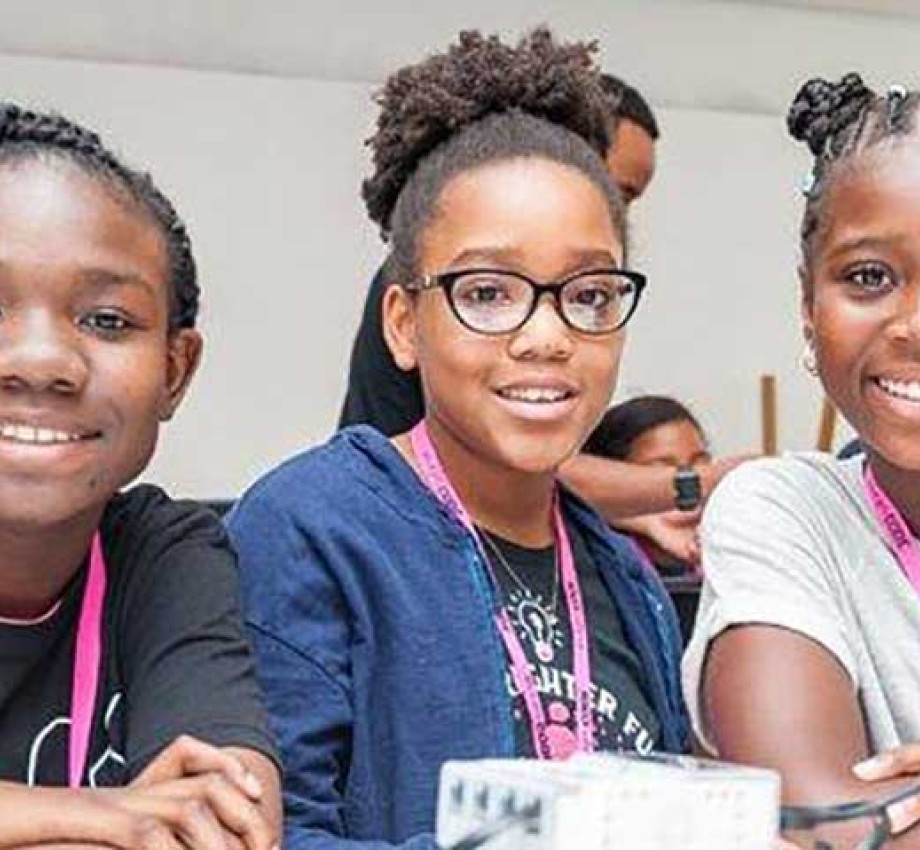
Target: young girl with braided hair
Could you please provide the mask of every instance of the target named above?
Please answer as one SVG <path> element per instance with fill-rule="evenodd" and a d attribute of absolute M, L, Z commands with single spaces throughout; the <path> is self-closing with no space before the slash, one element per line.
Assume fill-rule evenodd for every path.
<path fill-rule="evenodd" d="M 148 465 L 160 426 L 177 409 L 198 363 L 203 343 L 195 327 L 199 292 L 189 238 L 172 205 L 147 175 L 123 165 L 92 132 L 58 115 L 43 114 L 0 103 L 0 848 L 238 848 L 270 850 L 278 835 L 278 773 L 237 605 L 235 563 L 226 537 L 214 515 L 190 503 L 173 502 L 160 489 L 147 485 L 120 491 Z"/>
<path fill-rule="evenodd" d="M 895 774 L 920 764 L 913 742 L 920 740 L 920 456 L 920 137 L 917 122 L 918 94 L 896 86 L 879 96 L 854 73 L 835 83 L 812 79 L 797 95 L 787 116 L 790 134 L 807 144 L 815 163 L 806 181 L 801 253 L 802 314 L 808 366 L 864 444 L 866 453 L 844 461 L 816 453 L 757 461 L 729 475 L 709 505 L 703 521 L 703 560 L 707 582 L 685 668 L 686 690 L 697 732 L 721 757 L 773 766 L 782 772 L 787 802 L 824 803 L 881 796 Z M 843 825 L 825 836 L 847 845 L 866 830 L 865 822 Z M 902 829 L 919 811 L 916 798 L 889 813 Z M 906 834 L 897 846 L 920 847 L 920 833 Z M 903 745 L 896 753 L 853 765 Z"/>
<path fill-rule="evenodd" d="M 384 87 L 373 149 L 375 172 L 363 187 L 368 209 L 390 242 L 393 280 L 384 303 L 387 342 L 401 367 L 419 366 L 426 414 L 416 427 L 391 439 L 366 426 L 343 430 L 326 445 L 293 458 L 252 487 L 228 520 L 242 568 L 246 610 L 285 768 L 285 835 L 288 848 L 432 847 L 438 770 L 447 759 L 523 755 L 561 759 L 580 749 L 683 750 L 688 733 L 677 680 L 679 637 L 674 613 L 659 583 L 595 512 L 555 483 L 556 470 L 581 444 L 603 411 L 615 381 L 625 325 L 635 307 L 645 279 L 627 266 L 623 203 L 603 164 L 605 116 L 598 75 L 588 46 L 559 44 L 539 29 L 514 46 L 468 31 L 450 49 L 393 74 Z"/>

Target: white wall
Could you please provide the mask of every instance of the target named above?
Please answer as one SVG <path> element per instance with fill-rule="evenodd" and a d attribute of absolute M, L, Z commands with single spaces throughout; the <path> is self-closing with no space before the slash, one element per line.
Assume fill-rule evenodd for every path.
<path fill-rule="evenodd" d="M 180 492 L 205 496 L 234 494 L 258 473 L 300 447 L 321 439 L 334 424 L 341 398 L 349 346 L 367 283 L 382 251 L 358 201 L 358 184 L 367 167 L 361 141 L 371 131 L 370 85 L 0 56 L 3 95 L 58 109 L 102 129 L 131 160 L 150 167 L 188 219 L 201 267 L 207 359 L 183 411 L 169 428 L 149 476 Z M 693 403 L 722 451 L 753 449 L 759 444 L 758 375 L 767 370 L 779 376 L 781 442 L 786 448 L 812 445 L 817 424 L 819 395 L 796 363 L 800 347 L 795 274 L 799 179 L 808 161 L 784 135 L 781 116 L 675 106 L 659 109 L 664 132 L 657 180 L 637 210 L 634 259 L 652 277 L 648 298 L 633 326 L 620 387 L 627 392 L 670 392 Z M 667 73 L 677 80 L 683 67 L 708 51 L 707 74 L 715 74 L 715 51 L 728 38 L 734 63 L 751 18 L 723 21 L 709 44 L 705 26 L 688 29 L 690 8 L 705 9 L 702 20 L 712 22 L 711 8 L 687 4 L 648 30 L 649 46 L 629 41 L 622 68 L 652 67 L 651 51 L 658 52 L 658 72 L 648 89 L 666 103 Z M 887 26 L 901 44 L 905 24 L 872 22 L 873 37 Z M 607 64 L 619 68 L 611 32 L 604 35 Z M 744 68 L 721 66 L 727 92 Z M 865 60 L 864 42 L 853 38 L 853 61 Z M 777 33 L 783 34 L 791 18 L 780 12 Z M 814 14 L 811 35 L 821 31 L 821 14 Z M 637 4 L 629 3 L 627 21 L 638 17 Z"/>

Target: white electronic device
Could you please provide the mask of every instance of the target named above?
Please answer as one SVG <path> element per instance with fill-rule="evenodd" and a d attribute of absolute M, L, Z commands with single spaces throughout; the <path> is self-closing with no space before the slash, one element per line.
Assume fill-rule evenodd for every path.
<path fill-rule="evenodd" d="M 576 757 L 564 763 L 521 759 L 447 762 L 441 772 L 437 818 L 437 842 L 443 848 L 502 850 L 728 850 L 772 850 L 779 830 L 780 780 L 777 772 L 682 756 L 609 754 Z"/>

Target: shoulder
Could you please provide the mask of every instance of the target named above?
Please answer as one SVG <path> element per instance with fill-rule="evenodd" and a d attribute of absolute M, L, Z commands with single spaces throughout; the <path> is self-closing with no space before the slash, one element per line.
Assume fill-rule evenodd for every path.
<path fill-rule="evenodd" d="M 253 504 L 271 504 L 277 508 L 304 513 L 320 508 L 327 512 L 353 504 L 353 499 L 386 490 L 395 483 L 404 483 L 408 467 L 387 438 L 374 428 L 362 425 L 342 429 L 324 444 L 304 451 L 286 460 L 255 482 L 246 492 L 230 515 L 231 526 L 239 518 L 239 514 Z"/>
<path fill-rule="evenodd" d="M 718 486 L 708 502 L 704 517 L 704 527 L 734 521 L 752 522 L 757 526 L 767 517 L 787 516 L 791 521 L 802 522 L 831 513 L 862 510 L 864 503 L 861 485 L 862 460 L 858 457 L 842 460 L 827 454 L 815 452 L 800 452 L 773 458 L 763 458 L 743 464 L 727 476 Z"/>
<path fill-rule="evenodd" d="M 114 495 L 107 508 L 101 524 L 105 549 L 124 550 L 123 554 L 133 557 L 143 554 L 153 557 L 164 554 L 177 545 L 196 545 L 229 551 L 228 537 L 216 514 L 195 501 L 173 499 L 157 486 L 142 484 Z"/>
<path fill-rule="evenodd" d="M 203 612 L 235 610 L 238 604 L 236 559 L 227 533 L 214 512 L 191 500 L 174 500 L 158 487 L 143 484 L 116 495 L 107 508 L 102 525 L 103 548 L 108 572 L 112 579 L 111 610 L 119 612 L 118 628 L 125 634 L 135 634 L 137 629 L 154 629 L 147 618 L 154 614 L 171 622 L 186 612 L 197 617 Z"/>

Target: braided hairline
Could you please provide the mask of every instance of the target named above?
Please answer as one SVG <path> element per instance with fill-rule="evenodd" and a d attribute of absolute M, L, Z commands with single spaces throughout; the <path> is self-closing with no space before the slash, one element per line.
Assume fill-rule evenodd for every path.
<path fill-rule="evenodd" d="M 809 127 L 799 128 L 797 132 L 792 129 L 793 114 L 811 80 L 799 93 L 790 110 L 790 129 L 797 138 L 807 139 L 812 150 L 817 146 L 812 172 L 812 182 L 806 194 L 806 201 L 800 233 L 802 256 L 806 268 L 810 265 L 815 237 L 820 227 L 823 210 L 823 203 L 828 187 L 850 162 L 862 153 L 887 139 L 907 135 L 913 130 L 920 96 L 917 92 L 892 92 L 882 97 L 863 87 L 854 98 L 840 100 L 832 110 L 816 119 L 830 121 L 831 127 L 823 139 L 819 139 L 816 146 L 814 138 L 809 138 Z M 861 87 L 863 82 L 856 77 Z"/>
<path fill-rule="evenodd" d="M 58 115 L 33 112 L 10 103 L 0 103 L 0 161 L 39 156 L 45 153 L 68 160 L 92 177 L 105 181 L 111 188 L 124 193 L 146 213 L 160 229 L 165 241 L 169 264 L 170 286 L 170 330 L 193 327 L 197 318 L 199 298 L 196 267 L 187 230 L 169 199 L 157 188 L 149 174 L 132 170 L 105 147 L 97 134 Z"/>

